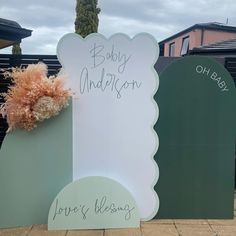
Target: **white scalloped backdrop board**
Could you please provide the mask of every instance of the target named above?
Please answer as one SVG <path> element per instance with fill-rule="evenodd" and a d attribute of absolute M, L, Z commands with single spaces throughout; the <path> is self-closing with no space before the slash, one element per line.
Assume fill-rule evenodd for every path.
<path fill-rule="evenodd" d="M 159 147 L 158 137 L 153 128 L 158 118 L 158 107 L 153 98 L 158 88 L 159 79 L 154 67 L 159 54 L 159 48 L 157 43 L 151 35 L 145 33 L 139 34 L 131 39 L 123 34 L 116 34 L 107 39 L 101 34 L 92 34 L 84 39 L 77 34 L 71 33 L 62 37 L 58 44 L 57 51 L 58 58 L 62 65 L 62 73 L 68 77 L 66 85 L 74 91 L 73 106 L 73 180 L 89 176 L 102 176 L 110 178 L 118 182 L 128 189 L 137 203 L 142 220 L 149 220 L 155 216 L 159 207 L 159 200 L 154 188 L 159 176 L 158 167 L 153 157 Z"/>

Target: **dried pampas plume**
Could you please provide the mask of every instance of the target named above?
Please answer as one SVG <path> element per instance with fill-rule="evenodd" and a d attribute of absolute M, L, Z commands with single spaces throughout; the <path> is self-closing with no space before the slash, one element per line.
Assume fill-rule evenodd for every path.
<path fill-rule="evenodd" d="M 6 117 L 9 127 L 8 132 L 18 128 L 22 128 L 27 130 L 31 130 L 37 126 L 37 123 L 56 115 L 65 107 L 67 106 L 71 93 L 69 89 L 64 89 L 63 86 L 64 78 L 60 76 L 55 76 L 47 77 L 47 66 L 41 62 L 37 64 L 33 64 L 24 69 L 20 68 L 14 68 L 10 71 L 4 71 L 4 77 L 12 79 L 12 86 L 9 87 L 8 92 L 3 95 L 5 102 L 0 107 L 0 115 Z"/>

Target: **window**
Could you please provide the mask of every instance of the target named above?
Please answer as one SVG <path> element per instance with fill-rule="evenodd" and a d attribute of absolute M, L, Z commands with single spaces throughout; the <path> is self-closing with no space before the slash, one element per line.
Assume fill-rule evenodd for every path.
<path fill-rule="evenodd" d="M 169 56 L 173 57 L 174 55 L 175 57 L 175 43 L 171 43 L 170 45 L 169 43 Z"/>
<path fill-rule="evenodd" d="M 189 36 L 184 38 L 183 39 L 182 43 L 181 56 L 187 54 L 187 53 L 189 49 Z"/>

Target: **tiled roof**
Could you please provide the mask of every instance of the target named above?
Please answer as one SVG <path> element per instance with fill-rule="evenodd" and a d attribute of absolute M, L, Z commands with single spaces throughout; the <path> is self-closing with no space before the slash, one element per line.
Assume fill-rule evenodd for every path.
<path fill-rule="evenodd" d="M 29 30 L 21 27 L 17 22 L 0 18 L 0 29 L 1 33 L 0 37 L 4 36 L 6 34 L 13 34 L 18 35 L 19 38 L 24 38 L 30 36 L 31 36 L 31 34 L 32 30 Z"/>
<path fill-rule="evenodd" d="M 232 39 L 221 41 L 206 45 L 200 47 L 196 47 L 191 50 L 191 52 L 210 51 L 223 51 L 236 50 L 236 38 L 232 38 Z"/>
<path fill-rule="evenodd" d="M 0 41 L 1 39 L 0 49 L 11 45 L 15 43 L 16 42 L 20 42 L 21 40 L 22 39 L 31 36 L 32 30 L 26 29 L 21 27 L 17 22 L 5 19 L 0 18 Z"/>
<path fill-rule="evenodd" d="M 14 21 L 1 18 L 0 19 L 0 25 L 9 26 L 7 27 L 11 26 L 9 27 L 21 28 L 21 27 L 18 23 Z"/>
<path fill-rule="evenodd" d="M 224 30 L 228 31 L 232 31 L 236 32 L 236 27 L 234 26 L 227 25 L 222 23 L 216 22 L 210 22 L 208 23 L 200 23 L 193 25 L 196 27 L 200 27 L 210 29 Z"/>

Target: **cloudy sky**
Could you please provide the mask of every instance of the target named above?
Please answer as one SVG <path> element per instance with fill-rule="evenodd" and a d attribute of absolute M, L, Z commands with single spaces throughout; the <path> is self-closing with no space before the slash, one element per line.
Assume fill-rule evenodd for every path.
<path fill-rule="evenodd" d="M 147 32 L 153 35 L 159 41 L 197 23 L 214 22 L 226 23 L 228 17 L 228 24 L 236 26 L 236 0 L 97 0 L 102 11 L 99 15 L 99 32 L 108 37 L 113 34 L 118 32 L 122 32 L 132 36 L 141 32 Z M 76 0 L 0 0 L 0 17 L 16 21 L 24 28 L 33 30 L 32 36 L 23 40 L 22 45 L 23 54 L 56 54 L 56 46 L 59 39 L 65 34 L 74 31 L 75 10 Z M 0 53 L 10 53 L 10 49 L 3 49 Z"/>

